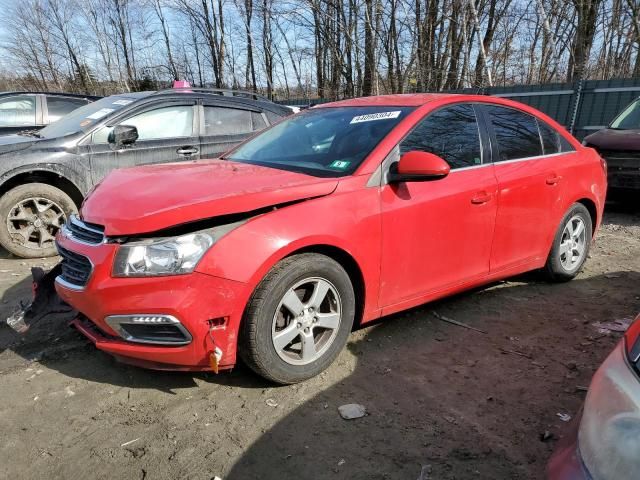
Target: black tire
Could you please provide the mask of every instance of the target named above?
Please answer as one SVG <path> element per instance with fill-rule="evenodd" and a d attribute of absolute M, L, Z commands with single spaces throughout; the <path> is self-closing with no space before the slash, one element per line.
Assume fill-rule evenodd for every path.
<path fill-rule="evenodd" d="M 37 258 L 55 256 L 57 252 L 52 238 L 57 232 L 57 228 L 53 224 L 63 224 L 70 215 L 78 212 L 76 204 L 66 193 L 59 189 L 50 185 L 41 183 L 30 183 L 18 186 L 6 192 L 0 199 L 0 244 L 11 253 L 22 258 Z M 23 205 L 23 211 L 27 211 L 30 216 L 30 220 L 8 220 L 11 213 L 13 219 L 22 201 L 27 203 Z M 27 240 L 15 231 L 34 224 L 28 222 L 36 218 L 34 230 Z M 48 209 L 36 215 L 37 209 L 30 199 L 38 202 L 43 209 L 49 201 L 52 205 Z M 43 241 L 39 241 L 41 234 Z M 33 205 L 30 209 L 29 205 Z"/>
<path fill-rule="evenodd" d="M 259 375 L 278 384 L 293 384 L 309 379 L 329 367 L 344 347 L 352 328 L 355 314 L 355 296 L 353 286 L 347 273 L 341 265 L 327 256 L 311 253 L 303 253 L 286 258 L 272 268 L 255 290 L 246 308 L 241 329 L 239 354 L 246 364 Z M 275 321 L 274 317 L 282 299 L 291 288 L 309 278 L 318 278 L 330 282 L 337 292 L 341 303 L 341 311 L 340 322 L 335 336 L 322 355 L 313 362 L 302 365 L 293 365 L 283 360 L 276 350 L 272 336 L 272 329 Z"/>
<path fill-rule="evenodd" d="M 563 217 L 554 238 L 551 250 L 544 268 L 544 272 L 548 280 L 555 282 L 565 282 L 574 278 L 581 270 L 588 256 L 592 238 L 592 222 L 590 214 L 584 205 L 575 202 Z M 578 218 L 583 222 L 584 228 L 584 251 L 580 259 L 570 269 L 563 263 L 561 257 L 561 246 L 567 225 L 569 221 Z"/>

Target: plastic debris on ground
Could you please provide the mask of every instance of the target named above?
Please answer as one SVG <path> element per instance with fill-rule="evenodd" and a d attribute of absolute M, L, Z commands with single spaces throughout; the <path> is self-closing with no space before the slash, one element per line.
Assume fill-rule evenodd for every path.
<path fill-rule="evenodd" d="M 340 415 L 343 419 L 348 420 L 355 419 L 363 417 L 367 414 L 366 409 L 363 405 L 357 404 L 346 404 L 339 407 L 338 408 Z"/>
<path fill-rule="evenodd" d="M 625 318 L 616 320 L 609 322 L 596 322 L 591 325 L 597 328 L 599 333 L 607 334 L 611 332 L 625 332 L 629 327 L 633 321 L 633 319 L 629 317 L 630 318 Z"/>

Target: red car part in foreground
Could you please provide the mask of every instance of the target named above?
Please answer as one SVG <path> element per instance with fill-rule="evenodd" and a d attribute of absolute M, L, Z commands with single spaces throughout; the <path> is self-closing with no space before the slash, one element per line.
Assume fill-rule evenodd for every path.
<path fill-rule="evenodd" d="M 606 189 L 606 165 L 594 151 L 581 145 L 554 121 L 530 107 L 502 99 L 481 96 L 416 94 L 361 98 L 329 104 L 300 113 L 259 134 L 218 160 L 187 162 L 121 170 L 110 174 L 85 201 L 79 218 L 72 218 L 56 238 L 64 271 L 55 281 L 59 295 L 81 313 L 74 324 L 100 348 L 130 363 L 161 369 L 231 369 L 240 355 L 258 373 L 278 383 L 301 382 L 328 367 L 345 344 L 352 327 L 471 287 L 543 267 L 551 280 L 566 281 L 578 274 L 601 220 Z"/>
<path fill-rule="evenodd" d="M 571 430 L 558 445 L 548 465 L 548 480 L 616 480 L 640 478 L 640 315 L 638 315 L 620 342 L 594 375 L 580 416 L 574 419 Z"/>

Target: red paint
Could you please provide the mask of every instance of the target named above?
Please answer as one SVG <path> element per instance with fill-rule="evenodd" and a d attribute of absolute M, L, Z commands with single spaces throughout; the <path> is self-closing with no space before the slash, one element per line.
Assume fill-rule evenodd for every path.
<path fill-rule="evenodd" d="M 448 175 L 450 171 L 450 166 L 441 158 L 431 153 L 419 151 L 408 152 L 402 156 L 398 164 L 398 173 L 404 175 L 444 176 Z"/>
<path fill-rule="evenodd" d="M 56 284 L 59 294 L 107 334 L 98 337 L 83 329 L 101 349 L 140 365 L 181 369 L 207 369 L 208 361 L 207 333 L 210 319 L 228 318 L 223 327 L 211 332 L 223 352 L 221 368 L 230 368 L 235 363 L 238 331 L 247 300 L 263 277 L 279 260 L 301 249 L 330 247 L 351 256 L 360 271 L 364 290 L 362 323 L 456 292 L 543 266 L 563 213 L 576 201 L 592 202 L 596 210 L 595 228 L 600 226 L 607 183 L 598 154 L 581 145 L 554 121 L 530 107 L 503 99 L 480 96 L 419 94 L 402 96 L 369 97 L 339 102 L 314 108 L 356 105 L 417 106 L 415 110 L 399 123 L 371 153 L 352 176 L 329 179 L 227 161 L 212 160 L 120 170 L 107 177 L 86 200 L 81 213 L 87 222 L 103 225 L 108 236 L 151 232 L 208 217 L 254 210 L 291 201 L 309 199 L 259 215 L 224 236 L 208 251 L 192 274 L 157 278 L 111 278 L 111 268 L 117 245 L 86 246 L 59 235 L 61 246 L 88 256 L 96 267 L 84 291 L 73 291 Z M 514 107 L 538 117 L 557 129 L 574 148 L 576 152 L 449 172 L 444 178 L 423 182 L 404 182 L 381 186 L 366 186 L 384 159 L 417 122 L 435 108 L 458 102 L 490 103 Z M 163 313 L 177 316 L 195 338 L 191 344 L 181 347 L 139 345 L 107 336 L 116 334 L 104 323 L 104 316 L 131 313 Z M 409 158 L 411 170 L 424 168 Z"/>

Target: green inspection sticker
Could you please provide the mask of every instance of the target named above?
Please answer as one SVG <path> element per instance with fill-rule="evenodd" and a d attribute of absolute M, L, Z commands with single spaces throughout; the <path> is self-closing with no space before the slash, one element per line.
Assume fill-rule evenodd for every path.
<path fill-rule="evenodd" d="M 336 168 L 334 169 L 344 170 L 348 168 L 351 162 L 349 161 L 344 161 L 336 160 L 329 165 L 330 168 Z"/>

